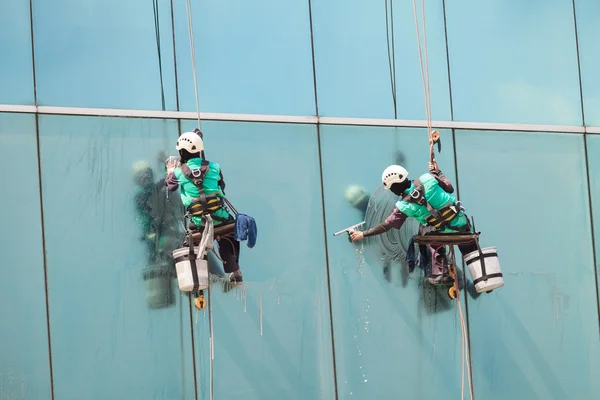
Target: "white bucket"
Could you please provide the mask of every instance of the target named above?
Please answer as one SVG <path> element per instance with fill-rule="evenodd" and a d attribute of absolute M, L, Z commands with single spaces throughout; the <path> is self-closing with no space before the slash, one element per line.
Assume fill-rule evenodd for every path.
<path fill-rule="evenodd" d="M 496 247 L 489 247 L 480 249 L 483 255 L 485 266 L 485 277 L 482 269 L 481 256 L 478 250 L 471 252 L 464 256 L 464 260 L 467 265 L 476 290 L 478 293 L 491 291 L 504 285 L 502 274 L 500 268 Z M 487 281 L 483 280 L 487 277 Z"/>
<path fill-rule="evenodd" d="M 172 254 L 175 263 L 178 281 L 179 289 L 184 292 L 190 292 L 194 290 L 194 282 L 191 265 L 189 258 L 189 247 L 183 247 L 173 251 Z M 196 268 L 198 277 L 198 290 L 202 290 L 207 288 L 209 282 L 208 265 L 205 257 L 195 259 Z M 195 246 L 195 252 L 197 258 L 198 256 L 199 246 Z"/>

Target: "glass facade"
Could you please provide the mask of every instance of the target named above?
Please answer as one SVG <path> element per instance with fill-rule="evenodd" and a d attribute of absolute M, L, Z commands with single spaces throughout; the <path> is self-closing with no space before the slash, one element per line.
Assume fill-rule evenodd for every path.
<path fill-rule="evenodd" d="M 598 279 L 600 211 L 600 79 L 597 72 L 600 7 L 595 0 L 500 1 L 496 0 L 430 1 L 425 6 L 428 76 L 431 89 L 431 116 L 443 140 L 437 161 L 482 234 L 481 245 L 497 247 L 506 286 L 484 296 L 464 289 L 458 307 L 441 288 L 428 287 L 419 268 L 410 274 L 405 261 L 386 264 L 354 252 L 361 247 L 334 233 L 366 218 L 360 197 L 377 191 L 383 169 L 392 163 L 406 166 L 412 179 L 427 171 L 429 153 L 423 85 L 412 2 L 331 0 L 190 2 L 192 14 L 183 0 L 6 2 L 0 18 L 0 162 L 6 182 L 0 204 L 0 318 L 0 399 L 287 399 L 452 398 L 469 391 L 469 376 L 463 371 L 461 313 L 465 313 L 473 393 L 479 399 L 592 399 L 600 396 L 600 361 Z M 183 207 L 178 193 L 167 193 L 163 184 L 165 158 L 174 154 L 178 134 L 198 127 L 188 17 L 192 24 L 198 94 L 207 158 L 220 164 L 231 201 L 239 211 L 257 219 L 258 241 L 252 250 L 242 241 L 240 260 L 246 287 L 229 291 L 220 281 L 212 285 L 209 309 L 198 311 L 188 296 L 179 291 L 172 263 L 166 256 L 183 241 Z M 210 271 L 223 275 L 222 262 L 210 254 Z M 417 19 L 424 44 L 421 2 L 416 2 Z"/>

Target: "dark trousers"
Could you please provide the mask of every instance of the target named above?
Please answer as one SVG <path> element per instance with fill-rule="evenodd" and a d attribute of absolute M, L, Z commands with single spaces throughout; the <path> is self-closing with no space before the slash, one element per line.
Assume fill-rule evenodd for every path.
<path fill-rule="evenodd" d="M 233 235 L 228 235 L 217 240 L 219 256 L 223 262 L 224 271 L 227 273 L 232 273 L 240 269 L 239 264 L 240 242 L 234 239 Z M 189 229 L 194 232 L 202 231 L 203 228 L 198 228 L 193 222 L 189 222 Z M 198 245 L 199 240 L 194 239 L 195 245 Z M 187 246 L 187 236 L 185 241 L 183 246 Z"/>
<path fill-rule="evenodd" d="M 240 242 L 236 240 L 232 237 L 222 237 L 217 242 L 219 249 L 219 255 L 223 262 L 224 271 L 227 273 L 232 273 L 240 269 L 239 264 Z"/>
<path fill-rule="evenodd" d="M 444 263 L 446 256 L 445 246 L 441 246 L 437 247 L 432 245 L 433 246 L 428 246 L 430 250 L 431 254 L 431 265 L 432 269 L 431 274 L 433 275 L 437 275 L 441 274 L 443 269 Z M 477 250 L 477 246 L 475 242 L 470 243 L 457 245 L 463 257 L 469 253 Z"/>

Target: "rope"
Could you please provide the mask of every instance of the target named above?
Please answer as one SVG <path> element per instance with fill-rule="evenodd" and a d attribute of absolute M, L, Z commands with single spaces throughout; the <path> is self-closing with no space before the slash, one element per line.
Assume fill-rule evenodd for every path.
<path fill-rule="evenodd" d="M 425 0 L 421 0 L 421 16 L 423 24 L 424 47 L 422 52 L 421 45 L 416 0 L 413 0 L 413 8 L 419 56 L 420 67 L 424 93 L 424 99 L 430 150 L 430 161 L 434 162 L 434 144 L 432 128 L 431 106 L 428 61 L 426 25 L 425 8 Z M 473 390 L 471 380 L 470 364 L 466 328 L 460 297 L 456 297 L 456 301 L 458 305 L 461 323 L 461 348 L 462 369 L 461 390 L 461 398 L 464 400 L 464 379 L 465 365 L 466 363 L 469 385 L 469 389 L 470 399 L 473 399 Z M 453 247 L 451 244 L 451 257 L 455 266 Z M 423 65 L 423 52 L 425 55 L 425 68 Z"/>
<path fill-rule="evenodd" d="M 197 70 L 196 65 L 195 50 L 193 28 L 193 24 L 192 11 L 191 7 L 190 0 L 186 0 L 186 10 L 188 22 L 188 29 L 190 48 L 191 57 L 193 73 L 196 107 L 198 123 L 198 128 L 201 128 L 201 120 L 199 102 L 198 88 L 197 83 Z"/>
<path fill-rule="evenodd" d="M 160 80 L 161 95 L 161 99 L 162 111 L 166 110 L 163 76 L 161 51 L 160 34 L 159 9 L 158 0 L 153 0 L 154 23 L 155 27 L 155 32 L 156 42 L 158 57 L 158 61 Z"/>
<path fill-rule="evenodd" d="M 432 124 L 430 100 L 430 91 L 429 80 L 428 61 L 426 26 L 425 8 L 424 4 L 425 0 L 421 0 L 421 17 L 423 22 L 424 40 L 424 48 L 422 52 L 421 47 L 421 43 L 417 10 L 416 0 L 413 0 L 413 8 L 416 31 L 421 74 L 424 92 L 424 99 L 427 125 L 431 157 L 430 161 L 433 161 L 433 147 Z M 425 53 L 425 68 L 423 65 L 423 53 Z"/>
<path fill-rule="evenodd" d="M 188 23 L 188 31 L 193 74 L 196 107 L 198 124 L 198 128 L 201 129 L 201 120 L 198 91 L 197 78 L 197 74 L 194 39 L 193 28 L 193 20 L 190 0 L 186 0 L 186 11 Z M 208 289 L 207 287 L 208 294 L 209 334 L 210 356 L 209 368 L 210 380 L 209 392 L 211 400 L 214 398 L 214 373 L 213 369 L 214 359 L 214 337 L 212 311 L 212 292 L 211 287 L 212 285 L 209 278 Z M 193 238 L 191 240 L 190 246 L 193 246 Z"/>
<path fill-rule="evenodd" d="M 464 367 L 466 363 L 467 369 L 467 373 L 469 384 L 469 389 L 470 399 L 473 399 L 473 391 L 471 379 L 470 365 L 468 345 L 467 340 L 466 327 L 461 303 L 459 298 L 456 299 L 458 306 L 460 315 L 462 332 L 462 369 L 462 399 L 464 399 Z"/>
<path fill-rule="evenodd" d="M 396 74 L 395 54 L 394 31 L 393 4 L 393 0 L 389 0 L 389 17 L 388 14 L 388 0 L 384 0 L 385 4 L 386 26 L 386 38 L 387 44 L 388 62 L 390 74 L 390 79 L 394 109 L 394 115 L 397 120 L 397 118 Z M 391 28 L 391 52 L 390 49 L 390 26 Z"/>

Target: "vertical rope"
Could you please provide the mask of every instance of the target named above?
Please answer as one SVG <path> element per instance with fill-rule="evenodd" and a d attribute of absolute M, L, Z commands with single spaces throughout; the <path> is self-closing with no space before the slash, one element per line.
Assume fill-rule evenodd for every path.
<path fill-rule="evenodd" d="M 456 299 L 458 306 L 460 315 L 462 332 L 462 343 L 463 353 L 461 357 L 463 361 L 462 374 L 462 397 L 464 400 L 464 366 L 466 363 L 467 369 L 467 375 L 469 383 L 469 389 L 470 399 L 473 399 L 473 389 L 471 380 L 470 363 L 469 357 L 470 358 L 468 346 L 467 342 L 467 338 L 465 322 L 461 304 L 459 298 Z"/>
<path fill-rule="evenodd" d="M 190 0 L 186 0 L 186 10 L 188 26 L 188 31 L 193 74 L 196 106 L 198 126 L 201 130 L 201 120 L 198 91 L 197 78 L 197 74 L 194 39 L 193 28 L 193 18 Z M 208 294 L 209 334 L 210 358 L 209 370 L 210 376 L 210 399 L 213 400 L 214 396 L 214 384 L 213 386 L 214 378 L 213 364 L 214 358 L 214 337 L 212 311 L 212 294 L 210 278 L 209 276 L 208 286 L 207 290 Z M 193 247 L 193 240 L 189 245 Z"/>
<path fill-rule="evenodd" d="M 190 0 L 186 0 L 186 10 L 188 22 L 188 31 L 191 57 L 193 73 L 195 95 L 196 107 L 198 124 L 198 128 L 201 129 L 201 120 L 199 102 L 198 88 L 197 83 L 197 71 L 196 64 L 195 49 L 193 29 L 193 22 L 192 11 L 191 7 Z"/>
<path fill-rule="evenodd" d="M 211 287 L 212 285 L 210 281 L 210 273 L 209 271 L 208 290 L 209 324 L 210 337 L 209 341 L 210 345 L 210 366 L 209 370 L 210 376 L 210 384 L 209 389 L 210 395 L 210 399 L 213 400 L 214 396 L 214 388 L 213 384 L 214 380 L 213 364 L 214 356 L 214 334 L 213 330 L 212 307 L 212 300 L 211 291 L 212 293 Z"/>
<path fill-rule="evenodd" d="M 425 9 L 424 0 L 422 0 L 421 17 L 423 21 L 424 41 L 424 47 L 422 51 L 421 47 L 421 43 L 419 25 L 419 20 L 417 10 L 416 0 L 413 0 L 413 11 L 416 31 L 419 59 L 424 95 L 424 101 L 426 116 L 426 121 L 430 146 L 430 152 L 433 153 L 432 128 L 432 123 L 430 101 L 430 91 L 428 67 L 428 54 L 427 49 L 426 26 Z M 423 53 L 425 53 L 425 68 L 423 64 Z"/>
<path fill-rule="evenodd" d="M 156 44 L 157 48 L 159 72 L 160 78 L 161 100 L 162 110 L 166 110 L 166 106 L 164 88 L 163 71 L 162 66 L 161 43 L 160 27 L 159 14 L 159 7 L 158 0 L 153 0 L 154 23 L 155 29 Z"/>
<path fill-rule="evenodd" d="M 396 120 L 397 118 L 397 101 L 396 78 L 395 49 L 394 28 L 393 5 L 393 0 L 389 0 L 384 0 L 385 4 L 386 28 L 386 36 L 388 59 L 392 97 L 394 108 L 394 114 Z M 390 27 L 391 29 L 391 50 L 390 47 Z M 389 1 L 389 10 L 389 14 L 388 11 L 388 1 Z"/>
<path fill-rule="evenodd" d="M 429 78 L 428 59 L 427 40 L 426 27 L 425 4 L 425 0 L 422 0 L 421 5 L 422 3 L 421 11 L 423 23 L 424 46 L 425 60 L 425 73 L 427 85 L 427 102 L 426 106 L 427 108 L 427 116 L 428 128 L 431 135 L 432 128 L 431 105 L 430 83 Z"/>

